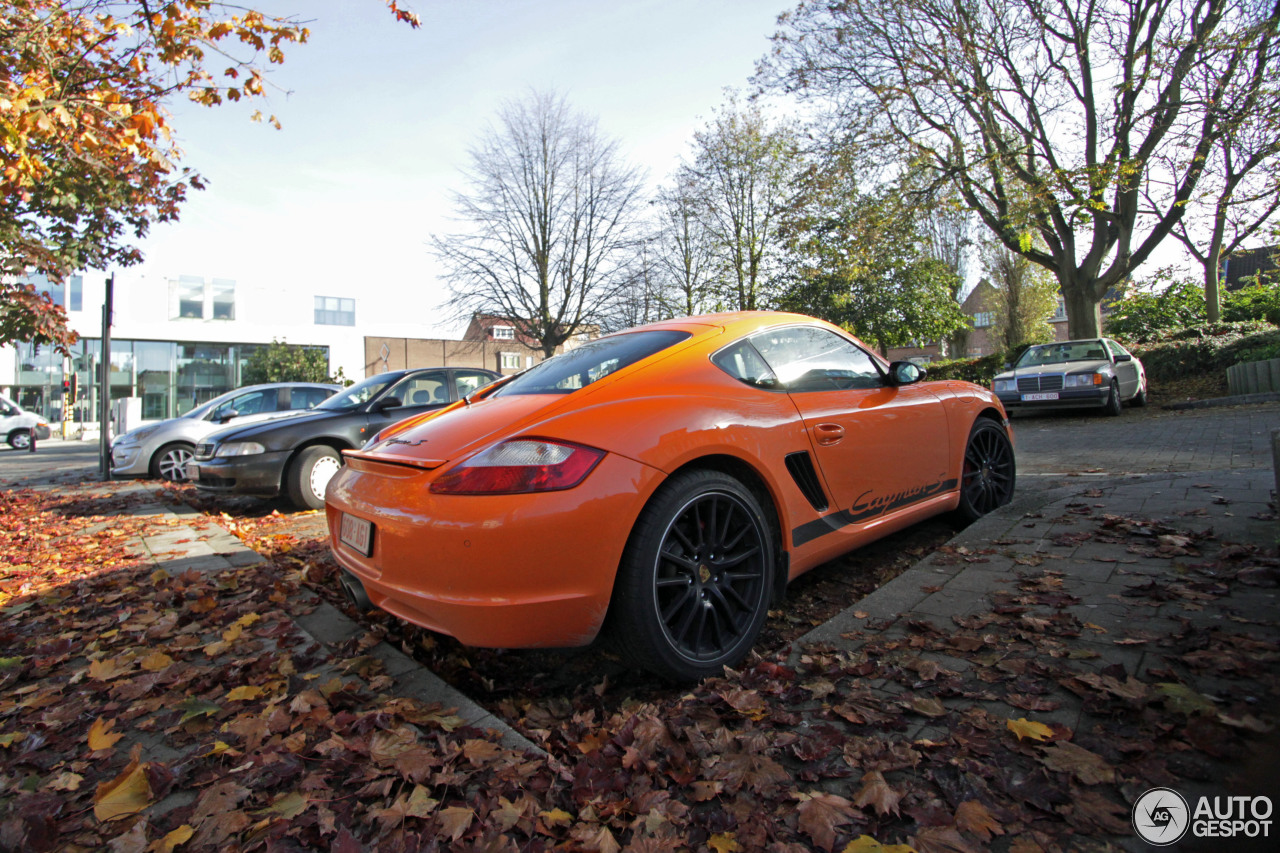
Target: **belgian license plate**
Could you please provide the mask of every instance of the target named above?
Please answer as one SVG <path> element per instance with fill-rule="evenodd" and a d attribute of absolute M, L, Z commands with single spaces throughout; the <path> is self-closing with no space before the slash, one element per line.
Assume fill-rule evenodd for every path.
<path fill-rule="evenodd" d="M 197 463 L 189 462 L 186 467 L 186 475 L 188 479 L 194 482 L 199 480 L 200 474 L 200 467 Z"/>
<path fill-rule="evenodd" d="M 342 517 L 340 532 L 340 541 L 366 556 L 371 555 L 373 526 L 370 521 L 344 513 Z"/>
<path fill-rule="evenodd" d="M 1044 392 L 1040 393 L 1023 394 L 1021 397 L 1022 401 L 1026 402 L 1039 401 L 1058 400 L 1060 395 L 1056 392 Z"/>

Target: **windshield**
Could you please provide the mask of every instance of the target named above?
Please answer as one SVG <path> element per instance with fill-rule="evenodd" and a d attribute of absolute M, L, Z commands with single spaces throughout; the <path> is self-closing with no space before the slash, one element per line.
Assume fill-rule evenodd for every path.
<path fill-rule="evenodd" d="M 337 410 L 341 411 L 353 409 L 375 397 L 394 381 L 401 376 L 397 374 L 380 374 L 366 379 L 330 397 L 323 402 L 314 407 L 313 411 L 324 410 Z"/>
<path fill-rule="evenodd" d="M 1018 360 L 1014 367 L 1020 368 L 1075 361 L 1092 361 L 1107 360 L 1108 356 L 1101 340 L 1091 340 L 1036 346 L 1030 347 Z"/>
<path fill-rule="evenodd" d="M 618 334 L 586 343 L 570 351 L 547 360 L 519 375 L 495 392 L 493 396 L 539 394 L 568 394 L 690 337 L 689 332 L 669 330 L 650 331 Z"/>

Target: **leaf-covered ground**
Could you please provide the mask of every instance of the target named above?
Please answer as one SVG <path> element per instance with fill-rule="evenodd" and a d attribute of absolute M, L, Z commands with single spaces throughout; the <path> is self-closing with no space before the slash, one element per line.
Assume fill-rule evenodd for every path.
<path fill-rule="evenodd" d="M 760 653 L 738 672 L 679 690 L 628 673 L 601 650 L 559 655 L 473 650 L 374 614 L 361 617 L 369 629 L 333 659 L 293 624 L 309 589 L 337 600 L 332 563 L 319 537 L 299 534 L 298 519 L 207 503 L 193 525 L 223 524 L 268 559 L 254 566 L 214 574 L 169 572 L 136 549 L 137 537 L 177 523 L 172 516 L 122 515 L 148 495 L 111 486 L 69 491 L 0 491 L 0 850 L 669 850 L 1014 851 L 1108 849 L 1131 840 L 1127 805 L 1147 787 L 1219 785 L 1262 755 L 1261 778 L 1274 780 L 1274 753 L 1267 754 L 1277 697 L 1275 612 L 1236 606 L 1278 582 L 1275 553 L 1220 543 L 1203 524 L 1171 526 L 1078 508 L 1073 535 L 1108 545 L 1123 560 L 1167 561 L 1169 573 L 1137 575 L 1117 609 L 1169 616 L 1170 631 L 1117 635 L 1074 614 L 1073 579 L 1034 559 L 1023 562 L 989 610 L 944 623 L 921 620 L 866 626 L 836 646 L 789 647 L 798 635 L 923 555 L 940 562 L 982 562 L 994 556 L 940 545 L 951 531 L 921 528 L 880 552 L 862 552 L 858 587 L 845 570 L 805 581 L 773 616 Z M 365 652 L 383 637 L 409 652 L 500 714 L 546 752 L 516 754 L 439 708 L 396 696 L 395 684 Z M 1097 661 L 1102 641 L 1156 651 L 1161 663 L 1140 673 Z"/>

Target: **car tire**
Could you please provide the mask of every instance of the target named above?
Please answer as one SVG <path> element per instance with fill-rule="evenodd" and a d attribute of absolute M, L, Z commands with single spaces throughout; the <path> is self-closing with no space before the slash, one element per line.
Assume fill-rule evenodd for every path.
<path fill-rule="evenodd" d="M 1123 410 L 1119 386 L 1117 381 L 1113 380 L 1111 384 L 1109 394 L 1103 409 L 1106 415 L 1111 416 L 1118 416 L 1122 414 Z"/>
<path fill-rule="evenodd" d="M 638 519 L 624 552 L 610 610 L 610 631 L 613 647 L 637 666 L 674 681 L 684 682 L 722 674 L 724 667 L 736 665 L 752 648 L 766 619 L 771 594 L 775 549 L 771 526 L 756 496 L 736 479 L 718 471 L 692 470 L 674 476 L 657 491 Z"/>
<path fill-rule="evenodd" d="M 328 482 L 342 466 L 341 454 L 333 448 L 326 445 L 316 445 L 304 449 L 295 459 L 289 470 L 286 486 L 288 497 L 295 506 L 306 509 L 324 509 L 324 497 Z"/>
<path fill-rule="evenodd" d="M 10 432 L 7 437 L 7 443 L 13 448 L 17 450 L 24 450 L 29 448 L 31 444 L 31 435 L 30 431 L 23 429 L 18 429 Z"/>
<path fill-rule="evenodd" d="M 185 442 L 173 442 L 163 446 L 152 456 L 149 466 L 150 476 L 154 479 L 160 479 L 172 482 L 186 482 L 188 478 L 186 472 L 186 465 L 194 456 L 194 446 Z"/>
<path fill-rule="evenodd" d="M 973 521 L 1010 502 L 1016 483 L 1016 463 L 1012 445 L 1004 428 L 997 422 L 988 418 L 981 418 L 973 425 L 966 447 L 962 465 L 959 512 L 966 521 Z"/>

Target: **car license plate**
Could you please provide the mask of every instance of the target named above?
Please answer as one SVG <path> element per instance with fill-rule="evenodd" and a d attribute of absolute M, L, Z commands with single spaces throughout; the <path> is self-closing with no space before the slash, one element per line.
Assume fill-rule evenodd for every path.
<path fill-rule="evenodd" d="M 189 462 L 186 467 L 186 475 L 188 479 L 194 482 L 199 480 L 200 474 L 200 467 L 197 463 Z"/>
<path fill-rule="evenodd" d="M 1060 395 L 1056 392 L 1044 392 L 1040 393 L 1023 394 L 1021 397 L 1022 401 L 1027 402 L 1037 401 L 1058 400 Z"/>
<path fill-rule="evenodd" d="M 373 524 L 369 521 L 344 513 L 342 518 L 340 530 L 340 541 L 366 556 L 371 555 Z"/>

